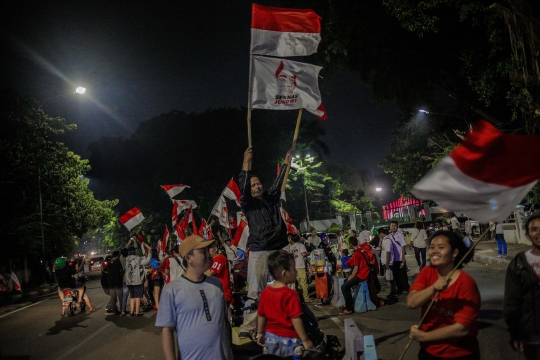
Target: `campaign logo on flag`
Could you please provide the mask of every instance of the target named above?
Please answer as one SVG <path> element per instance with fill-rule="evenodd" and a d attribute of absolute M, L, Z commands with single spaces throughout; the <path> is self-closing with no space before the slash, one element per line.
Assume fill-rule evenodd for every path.
<path fill-rule="evenodd" d="M 180 193 L 186 188 L 190 188 L 189 186 L 182 184 L 174 184 L 170 185 L 161 185 L 161 186 L 167 193 L 170 197 L 171 199 L 175 196 Z"/>
<path fill-rule="evenodd" d="M 228 211 L 227 207 L 226 202 L 223 196 L 220 196 L 218 200 L 212 210 L 212 214 L 219 218 L 219 223 L 226 228 L 229 229 L 228 215 Z"/>
<path fill-rule="evenodd" d="M 193 209 L 197 208 L 197 205 L 195 201 L 191 200 L 172 200 L 173 202 L 178 204 L 178 211 L 180 212 L 183 210 L 189 209 L 190 207 Z"/>
<path fill-rule="evenodd" d="M 297 56 L 304 56 L 316 53 L 321 39 L 320 33 L 321 29 L 320 21 L 321 17 L 312 10 L 308 9 L 292 9 L 264 6 L 256 4 L 252 4 L 251 43 L 251 53 L 256 54 L 282 57 Z"/>
<path fill-rule="evenodd" d="M 411 193 L 419 199 L 433 200 L 439 205 L 450 211 L 461 212 L 482 223 L 493 221 L 502 221 L 509 215 L 532 188 L 540 177 L 540 152 L 538 152 L 539 136 L 532 136 L 505 134 L 501 132 L 485 120 L 480 120 L 467 135 L 463 143 L 456 147 L 450 155 L 442 159 L 437 166 L 427 174 L 411 189 Z"/>
<path fill-rule="evenodd" d="M 274 110 L 290 110 L 304 108 L 315 115 L 320 120 L 326 120 L 326 112 L 322 104 L 321 96 L 318 85 L 318 75 L 322 67 L 314 65 L 281 59 L 258 56 L 253 56 L 252 85 L 252 108 L 256 108 Z"/>
<path fill-rule="evenodd" d="M 144 216 L 138 208 L 134 207 L 119 218 L 119 219 L 125 227 L 129 230 L 130 230 L 144 220 Z"/>

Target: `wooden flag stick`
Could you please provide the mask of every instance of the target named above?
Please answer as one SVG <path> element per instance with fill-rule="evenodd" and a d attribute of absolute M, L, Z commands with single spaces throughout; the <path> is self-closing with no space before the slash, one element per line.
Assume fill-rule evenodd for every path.
<path fill-rule="evenodd" d="M 248 144 L 250 148 L 252 145 L 251 127 L 251 123 L 252 91 L 252 73 L 253 59 L 253 55 L 250 54 L 249 67 L 249 76 L 248 97 L 247 119 Z M 251 170 L 251 160 L 248 167 L 249 170 Z"/>
<path fill-rule="evenodd" d="M 479 243 L 487 234 L 491 228 L 488 227 L 480 237 L 473 244 L 466 253 L 457 264 L 449 275 L 447 281 L 449 282 L 452 276 L 458 269 L 463 262 Z M 422 324 L 433 305 L 437 301 L 440 291 L 438 291 L 426 310 L 418 325 L 419 326 Z M 413 339 L 411 338 L 405 348 L 402 354 L 398 360 L 402 360 L 411 344 Z"/>
<path fill-rule="evenodd" d="M 298 137 L 299 129 L 301 121 L 303 111 L 303 107 L 299 109 L 295 131 L 293 138 L 292 149 L 294 150 L 296 146 L 296 142 Z M 281 190 L 282 192 L 285 191 L 286 185 L 287 180 L 289 175 L 291 163 L 292 163 L 292 159 L 291 158 L 289 162 L 287 165 L 286 171 L 282 185 Z"/>

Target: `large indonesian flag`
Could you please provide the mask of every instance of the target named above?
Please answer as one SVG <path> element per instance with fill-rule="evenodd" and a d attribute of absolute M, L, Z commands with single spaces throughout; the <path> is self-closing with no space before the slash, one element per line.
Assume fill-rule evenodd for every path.
<path fill-rule="evenodd" d="M 540 154 L 538 150 L 540 143 L 540 136 L 511 135 L 502 133 L 485 120 L 480 120 L 462 143 L 448 156 L 442 159 L 438 165 L 423 178 L 411 189 L 411 193 L 419 199 L 428 199 L 451 211 L 462 212 L 482 223 L 486 223 L 490 221 L 502 221 L 510 214 L 540 178 Z"/>
<path fill-rule="evenodd" d="M 125 227 L 129 230 L 130 230 L 144 220 L 144 216 L 138 208 L 134 207 L 126 213 L 120 217 L 119 218 L 119 219 Z"/>
<path fill-rule="evenodd" d="M 308 9 L 293 9 L 263 6 L 256 4 L 252 4 L 251 43 L 251 53 L 283 57 L 309 55 L 317 52 L 317 48 L 321 38 L 320 34 L 321 30 L 320 22 L 321 17 L 312 10 Z"/>
<path fill-rule="evenodd" d="M 256 108 L 274 110 L 290 110 L 304 108 L 315 115 L 320 120 L 326 120 L 326 112 L 322 103 L 321 96 L 318 85 L 318 75 L 322 67 L 304 63 L 281 59 L 258 56 L 253 56 L 252 85 L 252 108 Z"/>
<path fill-rule="evenodd" d="M 223 189 L 222 195 L 231 200 L 234 200 L 238 206 L 240 206 L 240 202 L 241 194 L 238 186 L 234 179 L 231 179 L 224 190 Z"/>
<path fill-rule="evenodd" d="M 181 184 L 175 184 L 171 185 L 161 185 L 161 186 L 167 193 L 170 197 L 171 199 L 178 194 L 182 192 L 185 188 L 189 188 L 189 186 Z"/>

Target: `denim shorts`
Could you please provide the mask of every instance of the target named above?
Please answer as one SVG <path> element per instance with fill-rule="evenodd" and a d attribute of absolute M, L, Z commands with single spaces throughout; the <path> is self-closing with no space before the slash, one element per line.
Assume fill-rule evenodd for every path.
<path fill-rule="evenodd" d="M 299 338 L 295 338 L 281 337 L 270 332 L 266 332 L 265 339 L 265 346 L 268 350 L 268 354 L 276 355 L 281 357 L 294 356 L 294 349 L 299 346 L 302 346 L 302 342 Z"/>

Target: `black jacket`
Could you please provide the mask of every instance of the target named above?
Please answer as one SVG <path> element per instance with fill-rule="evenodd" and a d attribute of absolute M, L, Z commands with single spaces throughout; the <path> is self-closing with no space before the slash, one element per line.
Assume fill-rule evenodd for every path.
<path fill-rule="evenodd" d="M 239 184 L 241 192 L 241 207 L 247 219 L 250 233 L 247 243 L 247 247 L 252 251 L 279 250 L 288 244 L 286 230 L 286 225 L 281 215 L 279 204 L 281 193 L 281 187 L 285 173 L 286 165 L 283 165 L 282 170 L 276 179 L 272 187 L 263 193 L 262 200 L 257 199 L 251 196 L 251 180 L 252 174 L 248 171 L 241 171 L 239 178 Z"/>
<path fill-rule="evenodd" d="M 108 266 L 108 284 L 109 288 L 122 288 L 123 286 L 123 279 L 124 271 L 121 263 L 119 259 L 117 260 L 111 260 Z"/>
<path fill-rule="evenodd" d="M 506 274 L 504 300 L 504 317 L 510 333 L 511 341 L 516 340 L 521 340 L 527 342 L 540 344 L 540 280 L 535 272 L 526 259 L 525 252 L 521 252 L 512 260 L 508 266 Z"/>

